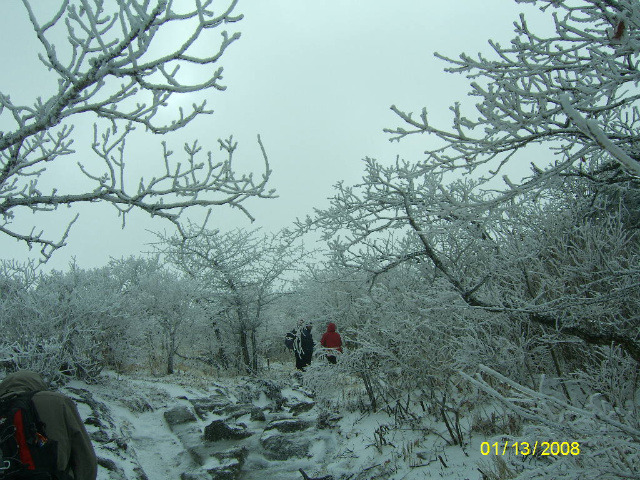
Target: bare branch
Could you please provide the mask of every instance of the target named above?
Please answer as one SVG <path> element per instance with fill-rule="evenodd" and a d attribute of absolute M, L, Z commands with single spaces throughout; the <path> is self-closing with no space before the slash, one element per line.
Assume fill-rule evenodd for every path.
<path fill-rule="evenodd" d="M 231 0 L 226 8 L 212 12 L 211 1 L 195 2 L 184 11 L 175 12 L 173 3 L 160 0 L 141 4 L 122 0 L 109 4 L 67 0 L 43 23 L 28 0 L 22 1 L 44 53 L 40 59 L 45 68 L 58 77 L 58 91 L 48 100 L 36 99 L 32 105 L 15 105 L 5 93 L 0 94 L 0 115 L 15 126 L 0 134 L 0 231 L 26 243 L 43 245 L 43 259 L 64 245 L 68 232 L 58 241 L 45 239 L 44 232 L 27 234 L 14 230 L 11 225 L 22 211 L 52 211 L 62 204 L 103 201 L 113 204 L 125 223 L 126 214 L 135 208 L 172 221 L 181 231 L 180 214 L 186 209 L 196 206 L 209 207 L 227 205 L 238 209 L 253 221 L 243 202 L 249 197 L 272 198 L 274 193 L 265 189 L 271 173 L 262 139 L 257 139 L 265 169 L 258 181 L 250 174 L 237 174 L 233 167 L 234 144 L 219 142 L 225 158 L 217 160 L 196 142 L 184 146 L 185 160 L 177 161 L 165 143 L 157 159 L 165 171 L 158 174 L 149 171 L 150 180 L 132 180 L 126 168 L 125 143 L 138 125 L 153 133 L 165 133 L 180 129 L 201 115 L 213 113 L 204 102 L 192 104 L 191 110 L 177 109 L 171 121 L 162 120 L 160 114 L 171 109 L 174 97 L 214 88 L 223 91 L 220 59 L 241 34 L 223 31 L 216 37 L 217 28 L 240 21 L 242 15 L 233 14 L 237 1 Z M 73 191 L 73 184 L 44 193 L 37 186 L 50 163 L 77 152 L 72 146 L 75 139 L 72 123 L 84 121 L 87 116 L 96 120 L 91 148 L 94 155 L 78 163 L 79 170 L 94 186 L 83 191 Z M 168 30 L 184 34 L 173 47 L 164 44 Z M 54 40 L 65 33 L 69 44 L 63 45 Z M 103 119 L 111 125 L 104 129 Z"/>
<path fill-rule="evenodd" d="M 453 106 L 453 129 L 440 128 L 429 124 L 426 107 L 417 118 L 395 106 L 390 107 L 401 121 L 401 126 L 384 130 L 396 141 L 417 133 L 425 133 L 442 141 L 443 146 L 426 151 L 427 157 L 423 164 L 425 170 L 463 171 L 472 172 L 483 165 L 490 168 L 490 177 L 496 176 L 505 164 L 518 162 L 525 156 L 516 154 L 535 144 L 549 145 L 562 158 L 555 162 L 537 162 L 537 168 L 546 173 L 555 170 L 554 177 L 560 173 L 555 166 L 562 165 L 568 168 L 585 159 L 612 159 L 622 164 L 630 176 L 640 177 L 640 150 L 637 133 L 640 120 L 637 86 L 640 76 L 638 65 L 640 51 L 637 35 L 640 28 L 639 6 L 636 1 L 603 2 L 599 0 L 588 0 L 576 6 L 567 1 L 531 0 L 544 10 L 554 9 L 555 36 L 538 36 L 531 31 L 523 14 L 515 25 L 516 36 L 507 47 L 490 42 L 495 54 L 490 58 L 478 53 L 476 58 L 463 53 L 457 59 L 435 54 L 449 64 L 448 72 L 465 74 L 470 81 L 470 95 L 479 98 L 476 108 L 478 117 L 473 119 L 464 116 L 458 103 Z M 527 184 L 530 179 L 508 185 L 509 191 Z"/>

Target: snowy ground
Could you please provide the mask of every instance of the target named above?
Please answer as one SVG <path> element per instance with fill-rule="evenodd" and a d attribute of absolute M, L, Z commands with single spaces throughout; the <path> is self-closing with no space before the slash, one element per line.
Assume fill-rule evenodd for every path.
<path fill-rule="evenodd" d="M 285 366 L 268 371 L 262 379 L 240 378 L 209 378 L 191 375 L 175 375 L 161 378 L 122 376 L 107 371 L 98 384 L 90 385 L 74 382 L 64 389 L 77 400 L 81 414 L 86 418 L 100 462 L 99 479 L 236 479 L 245 480 L 270 479 L 286 480 L 302 478 L 299 468 L 314 478 L 332 475 L 335 480 L 368 480 L 372 479 L 409 480 L 430 478 L 481 480 L 478 464 L 489 459 L 480 454 L 481 437 L 467 436 L 465 447 L 447 445 L 445 425 L 433 423 L 432 430 L 443 436 L 424 430 L 401 428 L 388 413 L 365 413 L 353 408 L 354 393 L 334 392 L 340 397 L 330 404 L 315 398 Z M 206 427 L 217 420 L 229 427 L 246 433 L 246 438 L 207 441 L 202 438 Z M 226 461 L 237 463 L 231 473 L 220 470 Z M 281 430 L 279 425 L 292 425 L 293 431 Z M 178 416 L 168 422 L 167 411 Z"/>

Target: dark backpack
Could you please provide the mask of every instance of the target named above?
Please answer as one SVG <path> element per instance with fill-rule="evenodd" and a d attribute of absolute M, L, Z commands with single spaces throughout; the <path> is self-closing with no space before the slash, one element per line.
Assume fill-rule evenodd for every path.
<path fill-rule="evenodd" d="M 33 395 L 37 392 L 28 392 L 14 395 L 0 400 L 0 480 L 24 480 L 31 479 L 48 480 L 57 478 L 57 442 L 47 439 L 45 432 L 44 425 L 40 420 L 32 400 Z"/>
<path fill-rule="evenodd" d="M 285 343 L 286 348 L 290 349 L 288 350 L 293 350 L 294 346 L 295 335 L 291 332 L 290 332 L 286 334 L 284 343 Z"/>

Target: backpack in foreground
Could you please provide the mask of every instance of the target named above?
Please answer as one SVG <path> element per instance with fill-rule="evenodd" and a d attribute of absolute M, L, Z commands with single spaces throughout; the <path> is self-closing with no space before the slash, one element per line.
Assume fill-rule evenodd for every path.
<path fill-rule="evenodd" d="M 21 480 L 31 479 L 44 480 L 55 479 L 57 471 L 57 442 L 49 440 L 46 436 L 44 429 L 44 425 L 40 420 L 32 400 L 33 392 L 29 392 L 11 396 L 0 400 L 0 480 L 11 479 Z"/>

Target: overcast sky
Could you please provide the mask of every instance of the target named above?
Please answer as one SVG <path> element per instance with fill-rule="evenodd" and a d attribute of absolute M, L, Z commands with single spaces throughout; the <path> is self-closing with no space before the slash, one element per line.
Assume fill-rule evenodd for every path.
<path fill-rule="evenodd" d="M 239 143 L 238 166 L 258 169 L 260 154 L 255 135 L 261 134 L 273 171 L 271 182 L 279 197 L 273 200 L 250 201 L 246 205 L 257 220 L 252 225 L 238 210 L 215 210 L 209 226 L 224 229 L 242 227 L 274 230 L 291 225 L 296 217 L 303 217 L 326 205 L 334 184 L 341 179 L 350 184 L 358 181 L 363 171 L 361 158 L 368 156 L 392 163 L 398 154 L 407 160 L 419 160 L 430 139 L 421 136 L 391 144 L 382 128 L 399 125 L 389 108 L 392 103 L 405 110 L 418 111 L 425 105 L 434 121 L 449 126 L 448 106 L 456 101 L 465 101 L 467 80 L 462 76 L 443 73 L 444 63 L 433 56 L 434 51 L 453 56 L 466 52 L 488 51 L 488 38 L 505 43 L 513 37 L 513 22 L 521 11 L 532 12 L 531 7 L 506 0 L 460 0 L 438 1 L 416 0 L 240 0 L 236 11 L 246 16 L 241 22 L 227 27 L 242 32 L 242 38 L 231 46 L 222 59 L 226 92 L 213 91 L 207 99 L 216 114 L 198 119 L 171 145 L 179 151 L 181 142 L 198 138 L 205 147 L 217 152 L 216 138 L 232 135 Z M 146 230 L 172 230 L 172 225 L 163 219 L 151 219 L 145 214 L 131 214 L 123 231 L 113 206 L 94 204 L 77 209 L 82 214 L 73 228 L 66 247 L 56 253 L 46 268 L 65 269 L 74 255 L 82 268 L 106 265 L 109 258 L 140 254 L 154 237 Z M 40 94 L 40 75 L 48 74 L 37 64 L 36 51 L 38 47 L 21 3 L 13 0 L 9 8 L 3 3 L 2 33 L 6 46 L 0 54 L 4 66 L 0 80 L 0 91 L 29 103 Z M 0 258 L 26 260 L 27 248 L 14 240 L 0 237 Z M 163 139 L 150 135 L 127 161 L 141 165 L 161 159 L 139 153 L 151 145 L 156 146 Z M 62 227 L 75 210 L 37 218 L 44 227 Z M 72 170 L 79 159 L 74 157 L 68 164 Z M 69 181 L 70 175 L 61 174 L 59 182 Z M 194 212 L 194 220 L 201 218 L 203 212 Z"/>

